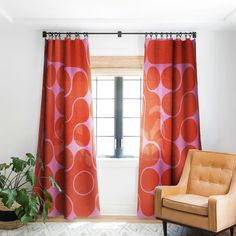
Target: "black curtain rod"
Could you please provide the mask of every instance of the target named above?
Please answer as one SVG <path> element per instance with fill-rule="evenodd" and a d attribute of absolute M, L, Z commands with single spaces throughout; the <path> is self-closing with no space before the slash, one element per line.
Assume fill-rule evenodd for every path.
<path fill-rule="evenodd" d="M 48 36 L 59 36 L 64 35 L 68 36 L 75 35 L 112 35 L 117 35 L 118 37 L 122 37 L 122 35 L 146 35 L 144 36 L 151 35 L 155 35 L 166 36 L 170 35 L 183 36 L 181 35 L 191 36 L 192 38 L 196 38 L 196 32 L 124 32 L 120 31 L 116 32 L 51 32 L 43 31 L 42 33 L 42 37 L 45 38 Z"/>

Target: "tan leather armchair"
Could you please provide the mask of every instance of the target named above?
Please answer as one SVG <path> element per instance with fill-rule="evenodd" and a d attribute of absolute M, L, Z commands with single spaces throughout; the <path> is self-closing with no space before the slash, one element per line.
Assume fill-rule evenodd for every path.
<path fill-rule="evenodd" d="M 199 228 L 216 234 L 229 228 L 232 236 L 233 234 L 233 228 L 236 223 L 236 155 L 195 150 L 189 150 L 180 181 L 177 186 L 158 186 L 155 191 L 155 215 L 157 219 L 161 219 L 163 223 L 164 236 L 167 236 L 167 222 L 170 222 L 196 228 Z"/>

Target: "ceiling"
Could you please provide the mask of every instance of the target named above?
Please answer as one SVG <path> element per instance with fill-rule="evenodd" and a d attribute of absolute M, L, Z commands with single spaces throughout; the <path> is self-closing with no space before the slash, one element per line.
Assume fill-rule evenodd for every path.
<path fill-rule="evenodd" d="M 90 30 L 138 30 L 142 31 L 169 30 L 188 30 L 213 29 L 236 30 L 236 0 L 161 0 L 82 0 L 5 0 L 0 0 L 0 26 L 22 25 L 35 28 L 48 30 L 52 29 L 69 29 Z"/>

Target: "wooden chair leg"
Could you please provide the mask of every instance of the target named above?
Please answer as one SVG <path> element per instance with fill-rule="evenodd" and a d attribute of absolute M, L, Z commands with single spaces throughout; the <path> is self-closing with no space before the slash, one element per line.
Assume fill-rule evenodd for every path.
<path fill-rule="evenodd" d="M 167 236 L 167 222 L 166 221 L 162 221 L 163 229 L 164 236 Z"/>
<path fill-rule="evenodd" d="M 230 235 L 233 236 L 234 234 L 234 227 L 231 227 L 230 230 Z"/>

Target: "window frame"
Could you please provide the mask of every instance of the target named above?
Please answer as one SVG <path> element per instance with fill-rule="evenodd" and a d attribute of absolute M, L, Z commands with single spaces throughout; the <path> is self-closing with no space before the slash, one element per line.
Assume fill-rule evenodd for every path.
<path fill-rule="evenodd" d="M 97 112 L 98 97 L 97 99 L 98 91 L 98 81 L 97 77 L 107 75 L 114 77 L 114 106 L 114 117 L 110 117 L 114 119 L 114 136 L 100 136 L 96 134 L 95 140 L 97 148 L 97 137 L 114 137 L 114 145 L 113 147 L 114 151 L 113 155 L 103 155 L 98 157 L 126 158 L 130 157 L 134 158 L 139 156 L 133 155 L 123 155 L 123 143 L 124 137 L 136 137 L 140 138 L 140 135 L 136 136 L 123 135 L 123 118 L 137 118 L 141 119 L 142 93 L 142 82 L 143 66 L 144 56 L 99 56 L 93 57 L 92 55 L 91 59 L 91 74 L 96 77 L 96 110 Z M 140 76 L 140 98 L 123 98 L 123 76 L 128 76 L 126 75 Z M 123 117 L 123 101 L 126 99 L 136 99 L 140 100 L 140 116 L 136 117 Z M 96 132 L 98 128 L 98 114 L 96 114 Z"/>

